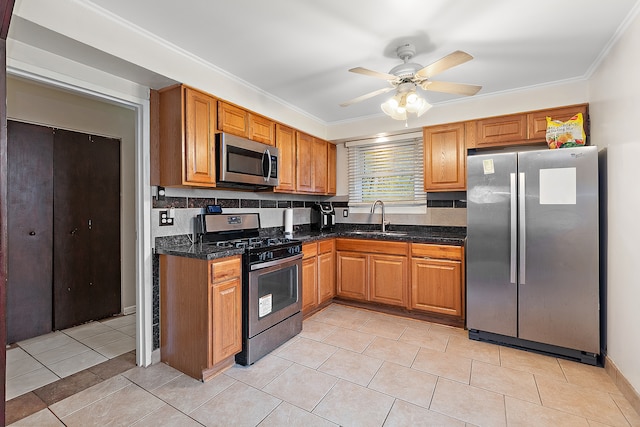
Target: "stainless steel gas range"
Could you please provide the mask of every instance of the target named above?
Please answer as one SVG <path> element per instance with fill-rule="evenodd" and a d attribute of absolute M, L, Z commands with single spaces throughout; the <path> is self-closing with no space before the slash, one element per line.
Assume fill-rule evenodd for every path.
<path fill-rule="evenodd" d="M 196 231 L 204 243 L 224 247 L 243 248 L 243 281 L 242 285 L 243 325 L 243 350 L 236 357 L 236 362 L 243 365 L 250 365 L 302 331 L 301 299 L 302 273 L 302 246 L 300 241 L 276 237 L 261 237 L 259 232 L 260 226 L 259 214 L 199 214 L 196 219 Z"/>

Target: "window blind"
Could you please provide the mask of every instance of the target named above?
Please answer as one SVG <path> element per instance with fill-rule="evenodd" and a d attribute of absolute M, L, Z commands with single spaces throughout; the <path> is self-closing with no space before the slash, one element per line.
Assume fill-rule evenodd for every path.
<path fill-rule="evenodd" d="M 423 144 L 421 138 L 414 138 L 390 143 L 364 144 L 348 147 L 349 205 L 371 203 L 378 199 L 388 202 L 395 202 L 407 204 L 426 204 L 426 194 L 423 187 Z"/>

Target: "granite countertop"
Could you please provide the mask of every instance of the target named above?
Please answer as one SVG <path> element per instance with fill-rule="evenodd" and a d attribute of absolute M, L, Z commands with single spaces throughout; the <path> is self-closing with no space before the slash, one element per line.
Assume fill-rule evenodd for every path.
<path fill-rule="evenodd" d="M 390 234 L 377 233 L 380 226 L 343 224 L 338 224 L 334 230 L 328 231 L 315 231 L 305 228 L 294 231 L 294 239 L 299 240 L 303 243 L 331 238 L 350 238 L 436 244 L 460 246 L 464 245 L 466 234 L 466 227 L 418 226 L 406 226 L 394 225 L 388 230 Z M 208 260 L 212 260 L 242 254 L 245 250 L 233 248 L 219 248 L 215 244 L 199 243 L 192 244 L 186 236 L 177 236 L 169 238 L 156 238 L 156 254 L 180 256 Z M 282 236 L 282 229 L 264 230 L 265 235 Z"/>
<path fill-rule="evenodd" d="M 466 237 L 466 227 L 444 227 L 422 226 L 404 226 L 406 227 L 393 226 L 386 234 L 378 233 L 379 229 L 373 229 L 369 228 L 361 229 L 337 229 L 333 231 L 305 231 L 298 233 L 294 233 L 294 239 L 300 240 L 304 243 L 309 241 L 320 240 L 328 238 L 352 238 L 374 240 L 396 241 L 416 243 L 426 243 L 448 245 L 462 246 Z"/>

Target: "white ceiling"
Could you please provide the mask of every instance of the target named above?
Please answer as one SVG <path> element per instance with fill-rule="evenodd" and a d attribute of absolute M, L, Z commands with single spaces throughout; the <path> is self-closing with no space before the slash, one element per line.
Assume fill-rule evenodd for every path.
<path fill-rule="evenodd" d="M 341 102 L 387 86 L 386 81 L 346 71 L 358 66 L 386 73 L 400 62 L 395 53 L 396 46 L 408 42 L 416 45 L 417 53 L 412 62 L 427 65 L 456 50 L 463 50 L 474 56 L 473 60 L 437 75 L 433 80 L 475 84 L 484 86 L 475 97 L 588 77 L 630 15 L 636 13 L 638 0 L 538 0 L 531 2 L 512 0 L 235 0 L 85 0 L 156 37 L 194 55 L 245 83 L 328 124 L 382 114 L 378 105 L 391 95 L 384 94 L 347 107 L 339 107 Z M 53 52 L 59 51 L 77 61 L 155 88 L 170 83 L 169 79 L 70 39 L 15 16 L 8 37 Z M 422 92 L 431 104 L 460 101 L 464 97 L 433 92 Z"/>

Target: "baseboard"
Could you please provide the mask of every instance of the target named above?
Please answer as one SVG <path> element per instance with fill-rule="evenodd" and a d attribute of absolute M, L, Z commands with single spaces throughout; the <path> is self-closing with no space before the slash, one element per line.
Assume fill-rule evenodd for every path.
<path fill-rule="evenodd" d="M 619 370 L 613 361 L 606 355 L 604 366 L 605 370 L 612 379 L 625 398 L 627 399 L 638 414 L 640 414 L 640 395 Z"/>
<path fill-rule="evenodd" d="M 136 312 L 136 307 L 135 305 L 133 306 L 125 307 L 123 310 L 123 314 L 126 315 L 135 314 Z"/>

